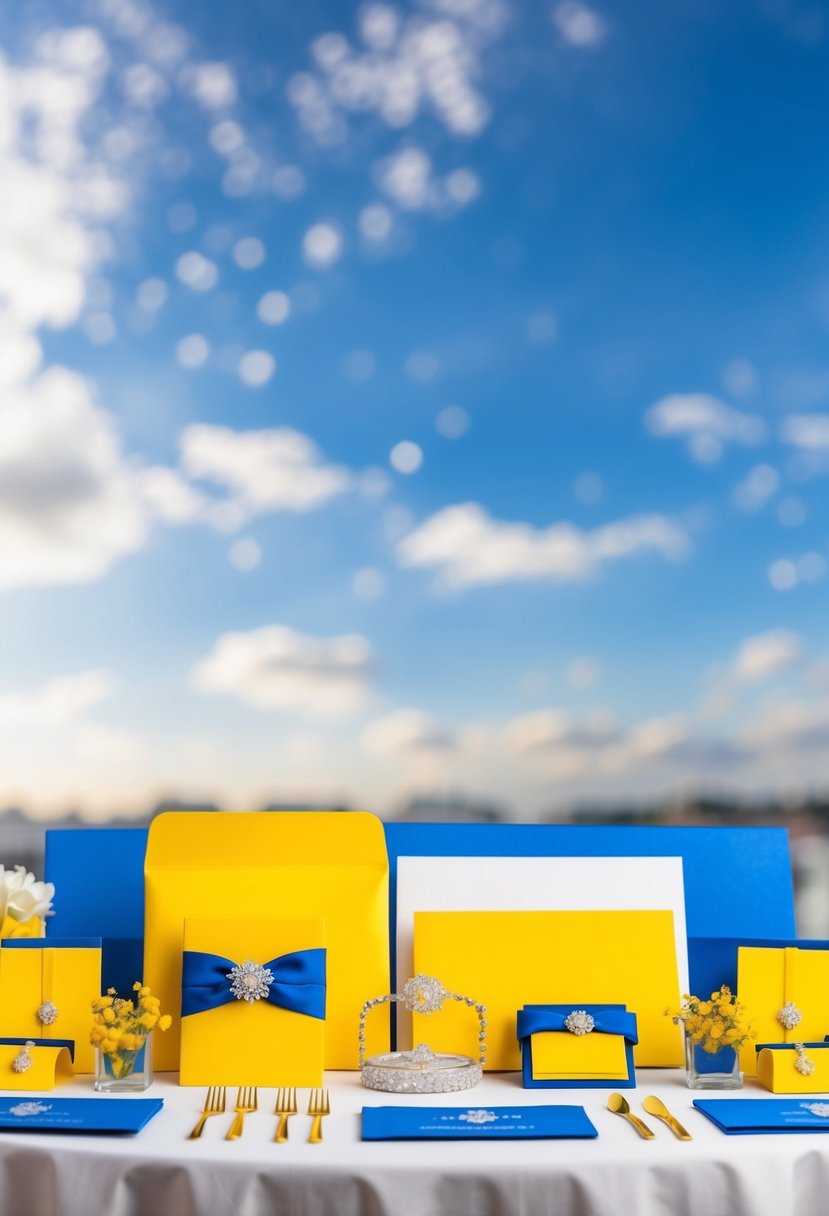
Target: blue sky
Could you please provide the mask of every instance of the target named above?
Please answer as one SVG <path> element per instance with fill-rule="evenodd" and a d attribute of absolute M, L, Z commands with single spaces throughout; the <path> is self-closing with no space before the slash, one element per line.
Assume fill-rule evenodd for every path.
<path fill-rule="evenodd" d="M 21 5 L 0 27 L 0 169 L 14 200 L 0 227 L 0 573 L 2 798 L 42 813 L 71 803 L 96 816 L 173 794 L 242 807 L 264 800 L 342 800 L 388 812 L 417 792 L 496 798 L 521 818 L 585 799 L 649 798 L 702 789 L 747 795 L 820 789 L 829 723 L 829 649 L 825 637 L 829 424 L 825 20 L 810 3 L 527 4 L 509 0 L 418 0 L 413 4 L 193 5 L 92 0 L 85 5 Z"/>

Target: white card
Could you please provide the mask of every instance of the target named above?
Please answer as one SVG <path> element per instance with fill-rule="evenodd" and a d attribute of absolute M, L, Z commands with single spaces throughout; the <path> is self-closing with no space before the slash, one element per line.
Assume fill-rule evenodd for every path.
<path fill-rule="evenodd" d="M 413 937 L 414 913 L 424 911 L 547 911 L 672 910 L 674 918 L 678 974 L 681 992 L 688 992 L 688 965 L 682 857 L 447 857 L 400 857 L 397 866 L 396 959 L 397 992 L 413 973 Z M 398 1019 L 398 1048 L 411 1047 L 410 1016 Z"/>

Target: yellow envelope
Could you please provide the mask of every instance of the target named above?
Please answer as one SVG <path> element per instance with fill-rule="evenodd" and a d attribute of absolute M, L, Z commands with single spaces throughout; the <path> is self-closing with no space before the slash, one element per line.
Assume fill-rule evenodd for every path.
<path fill-rule="evenodd" d="M 626 1080 L 628 1076 L 626 1053 L 626 1039 L 621 1035 L 595 1033 L 579 1036 L 566 1032 L 536 1032 L 532 1037 L 532 1078 L 539 1080 L 581 1080 L 600 1078 Z"/>
<path fill-rule="evenodd" d="M 414 913 L 414 963 L 416 971 L 436 976 L 446 988 L 487 1005 L 487 1070 L 515 1070 L 521 1066 L 516 1033 L 517 1011 L 527 1004 L 561 1004 L 578 992 L 581 1004 L 622 1003 L 637 1016 L 639 1042 L 633 1049 L 636 1067 L 676 1067 L 684 1061 L 681 1033 L 664 1012 L 679 1005 L 679 987 L 672 911 L 428 912 Z M 424 1041 L 437 1050 L 477 1055 L 478 1021 L 466 1005 L 451 1001 L 436 1015 L 413 1015 L 413 1042 Z"/>
<path fill-rule="evenodd" d="M 95 1053 L 89 1039 L 92 1022 L 91 1001 L 101 995 L 101 947 L 57 946 L 58 939 L 42 938 L 37 942 L 18 945 L 5 944 L 0 950 L 0 1036 L 37 1039 L 45 1037 L 75 1040 L 74 1070 L 78 1075 L 95 1071 Z M 35 1013 L 44 1001 L 51 1001 L 58 1009 L 58 1019 L 47 1027 L 42 1026 Z"/>
<path fill-rule="evenodd" d="M 263 999 L 251 1003 L 234 999 L 231 1003 L 181 1018 L 180 1084 L 185 1085 L 243 1085 L 316 1087 L 322 1083 L 325 1021 L 280 1008 Z M 264 964 L 284 954 L 325 946 L 324 922 L 312 919 L 253 920 L 187 919 L 184 928 L 184 949 L 221 955 L 239 964 L 250 960 Z"/>
<path fill-rule="evenodd" d="M 757 1080 L 768 1090 L 775 1093 L 792 1094 L 824 1094 L 829 1092 L 829 1044 L 821 1043 L 817 1046 L 805 1046 L 806 1055 L 815 1066 L 814 1072 L 806 1077 L 794 1067 L 797 1057 L 794 1048 L 778 1049 L 765 1048 L 757 1052 Z"/>
<path fill-rule="evenodd" d="M 740 946 L 738 950 L 738 976 L 737 993 L 757 1036 L 742 1048 L 740 1055 L 740 1067 L 748 1077 L 756 1074 L 756 1043 L 822 1041 L 829 1027 L 829 950 L 802 950 L 795 947 L 769 948 Z M 802 1021 L 794 1028 L 787 1031 L 776 1016 L 786 1002 L 791 1002 L 803 1013 Z"/>
<path fill-rule="evenodd" d="M 177 1069 L 179 1063 L 181 964 L 184 919 L 214 919 L 218 914 L 249 919 L 311 918 L 325 921 L 328 987 L 324 1066 L 334 1069 L 358 1068 L 357 1022 L 364 1000 L 389 992 L 389 930 L 387 857 L 382 822 L 370 814 L 355 812 L 270 812 L 250 813 L 170 812 L 157 817 L 150 826 L 145 865 L 146 918 L 144 980 L 160 998 L 162 1011 L 173 1014 L 173 1026 L 154 1040 L 154 1065 L 160 1071 Z M 367 1028 L 367 1052 L 388 1051 L 389 1022 L 379 1015 Z"/>
<path fill-rule="evenodd" d="M 73 1070 L 70 1052 L 67 1047 L 50 1046 L 39 1043 L 27 1050 L 32 1062 L 30 1068 L 21 1073 L 15 1072 L 12 1066 L 13 1062 L 23 1048 L 23 1044 L 17 1045 L 0 1042 L 0 1089 L 7 1090 L 40 1091 L 51 1091 L 58 1085 L 72 1080 Z"/>

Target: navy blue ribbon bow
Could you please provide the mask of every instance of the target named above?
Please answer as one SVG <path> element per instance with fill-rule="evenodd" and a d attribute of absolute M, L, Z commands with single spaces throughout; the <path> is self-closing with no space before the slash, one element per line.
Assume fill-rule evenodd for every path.
<path fill-rule="evenodd" d="M 263 999 L 277 1007 L 320 1019 L 325 1019 L 326 981 L 326 951 L 321 947 L 286 954 L 262 964 L 273 976 L 267 995 Z M 182 986 L 182 1017 L 216 1008 L 236 1000 L 230 986 L 228 974 L 237 964 L 224 957 L 205 952 L 185 951 L 183 955 Z"/>

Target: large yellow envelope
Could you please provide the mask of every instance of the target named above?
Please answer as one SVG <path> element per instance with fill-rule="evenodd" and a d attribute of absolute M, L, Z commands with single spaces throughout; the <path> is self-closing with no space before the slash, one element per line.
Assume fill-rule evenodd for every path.
<path fill-rule="evenodd" d="M 577 1005 L 615 1003 L 626 1005 L 637 1017 L 639 1043 L 633 1048 L 636 1066 L 679 1067 L 684 1057 L 680 1031 L 664 1013 L 678 1006 L 679 988 L 672 911 L 553 912 L 427 912 L 415 914 L 414 964 L 417 972 L 435 976 L 450 990 L 486 1004 L 488 1025 L 487 1069 L 512 1070 L 521 1067 L 516 1032 L 517 1011 L 527 1004 L 560 1004 L 578 995 Z M 413 1015 L 413 1042 L 426 1041 L 433 1049 L 477 1055 L 478 1020 L 459 1002 L 448 1002 L 438 1015 Z"/>
<path fill-rule="evenodd" d="M 328 979 L 325 1066 L 334 1069 L 358 1068 L 358 1016 L 365 999 L 389 992 L 389 935 L 387 857 L 382 822 L 370 814 L 354 812 L 271 812 L 249 813 L 171 812 L 157 817 L 150 827 L 145 866 L 146 911 L 144 980 L 161 999 L 162 1011 L 174 1014 L 172 1027 L 154 1040 L 154 1066 L 161 1072 L 179 1067 L 181 962 L 184 919 L 215 918 L 223 913 L 232 918 L 311 918 L 325 921 Z M 388 1050 L 388 1021 L 379 1017 L 367 1028 L 367 1050 L 373 1053 Z"/>
<path fill-rule="evenodd" d="M 829 1030 L 829 950 L 802 950 L 795 947 L 767 948 L 740 946 L 738 952 L 738 974 L 737 995 L 757 1036 L 744 1046 L 740 1054 L 740 1067 L 747 1076 L 756 1075 L 756 1043 L 821 1041 Z M 786 1030 L 776 1015 L 787 1002 L 792 1002 L 802 1013 L 802 1021 L 791 1030 Z"/>
<path fill-rule="evenodd" d="M 95 1051 L 89 1040 L 92 1023 L 91 1001 L 101 995 L 101 946 L 57 945 L 60 940 L 43 938 L 39 943 L 26 941 L 25 946 L 7 944 L 0 948 L 0 1035 L 35 1039 L 44 1038 L 74 1040 L 74 1072 L 81 1074 L 95 1072 Z M 36 1016 L 39 1005 L 50 1000 L 58 1010 L 57 1020 L 44 1027 Z"/>
<path fill-rule="evenodd" d="M 589 1080 L 593 1078 L 626 1080 L 628 1076 L 625 1038 L 621 1035 L 594 1033 L 579 1036 L 565 1032 L 537 1032 L 532 1037 L 532 1074 L 534 1079 L 542 1080 L 557 1079 Z"/>
<path fill-rule="evenodd" d="M 231 1003 L 183 1017 L 181 1031 L 180 1084 L 189 1085 L 319 1086 L 322 1082 L 325 1020 L 282 1009 L 263 999 L 252 1002 L 234 999 Z M 220 955 L 240 965 L 249 960 L 263 964 L 286 953 L 324 947 L 324 925 L 321 920 L 303 919 L 262 920 L 186 920 L 184 930 L 184 950 Z"/>

